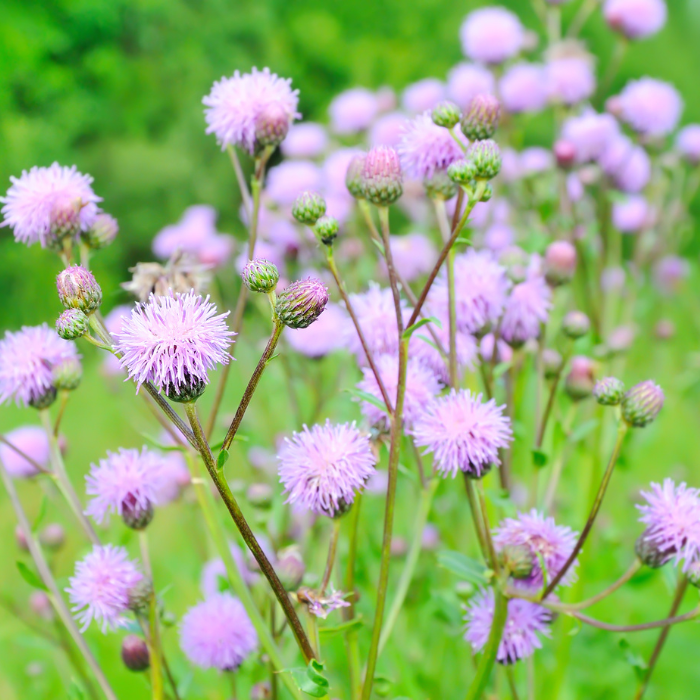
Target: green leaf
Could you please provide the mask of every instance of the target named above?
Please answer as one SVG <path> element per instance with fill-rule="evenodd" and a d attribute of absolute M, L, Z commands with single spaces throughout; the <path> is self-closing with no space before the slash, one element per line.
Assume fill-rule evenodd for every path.
<path fill-rule="evenodd" d="M 372 395 L 367 392 L 357 389 L 346 389 L 345 391 L 350 394 L 362 401 L 365 401 L 375 406 L 384 412 L 387 412 L 386 406 L 382 400 Z"/>
<path fill-rule="evenodd" d="M 635 651 L 625 638 L 621 638 L 619 641 L 619 646 L 623 653 L 626 662 L 633 667 L 635 673 L 640 680 L 644 677 L 644 672 L 648 669 L 648 665 L 642 655 Z"/>
<path fill-rule="evenodd" d="M 371 238 L 372 242 L 377 248 L 380 252 L 383 258 L 384 256 L 385 258 L 385 249 L 383 243 L 382 243 L 378 240 L 374 238 Z"/>
<path fill-rule="evenodd" d="M 599 423 L 598 419 L 592 419 L 583 423 L 570 433 L 567 439 L 571 443 L 575 443 L 580 441 L 596 428 Z"/>
<path fill-rule="evenodd" d="M 86 700 L 86 696 L 84 691 L 82 687 L 74 677 L 71 681 L 71 684 L 68 690 L 68 700 Z"/>
<path fill-rule="evenodd" d="M 364 623 L 361 615 L 359 615 L 353 619 L 335 626 L 327 627 L 319 627 L 318 630 L 319 634 L 330 636 L 340 633 L 348 632 L 361 627 L 365 624 Z"/>
<path fill-rule="evenodd" d="M 469 245 L 467 246 L 473 245 L 472 241 L 468 238 L 467 238 L 460 236 L 455 239 L 455 245 L 458 244 Z"/>
<path fill-rule="evenodd" d="M 374 675 L 374 689 L 375 693 L 381 697 L 386 697 L 391 690 L 391 688 L 394 684 L 394 680 L 388 677 L 380 675 Z"/>
<path fill-rule="evenodd" d="M 439 327 L 441 327 L 441 322 L 435 317 L 428 317 L 420 320 L 411 326 L 404 330 L 402 337 L 405 340 L 409 339 L 414 332 L 420 328 L 430 323 L 435 323 Z"/>
<path fill-rule="evenodd" d="M 438 564 L 461 578 L 477 585 L 485 585 L 488 581 L 487 575 L 488 569 L 481 563 L 459 552 L 448 550 L 443 550 L 437 554 Z"/>
<path fill-rule="evenodd" d="M 324 665 L 313 658 L 306 667 L 287 669 L 292 675 L 300 690 L 313 697 L 321 698 L 328 694 L 329 684 L 328 680 L 323 675 Z"/>
<path fill-rule="evenodd" d="M 509 370 L 512 365 L 512 362 L 501 362 L 496 365 L 493 370 L 493 377 L 498 378 L 504 374 Z"/>
<path fill-rule="evenodd" d="M 45 495 L 42 499 L 38 514 L 32 526 L 32 532 L 37 532 L 41 524 L 45 517 L 47 510 L 48 500 Z"/>
<path fill-rule="evenodd" d="M 33 587 L 45 591 L 49 591 L 37 574 L 26 566 L 23 562 L 17 560 L 16 564 L 20 574 L 27 583 Z"/>
<path fill-rule="evenodd" d="M 548 459 L 548 455 L 542 450 L 534 448 L 532 451 L 533 463 L 535 467 L 541 468 L 547 465 Z"/>
<path fill-rule="evenodd" d="M 167 444 L 149 434 L 145 432 L 141 432 L 141 436 L 149 443 L 163 451 L 185 451 L 184 445 L 173 445 Z"/>
<path fill-rule="evenodd" d="M 227 449 L 222 449 L 219 453 L 217 457 L 217 469 L 222 470 L 229 458 L 229 453 Z"/>

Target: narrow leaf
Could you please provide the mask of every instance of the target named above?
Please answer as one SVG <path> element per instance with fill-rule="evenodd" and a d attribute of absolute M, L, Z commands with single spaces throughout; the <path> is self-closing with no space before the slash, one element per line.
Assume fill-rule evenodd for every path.
<path fill-rule="evenodd" d="M 437 554 L 438 564 L 461 578 L 477 585 L 484 585 L 488 582 L 487 575 L 487 568 L 479 562 L 459 552 L 448 550 L 443 550 Z"/>
<path fill-rule="evenodd" d="M 17 561 L 16 564 L 20 574 L 27 583 L 33 587 L 44 591 L 48 590 L 37 574 L 28 567 L 21 561 Z"/>
<path fill-rule="evenodd" d="M 222 449 L 219 453 L 217 457 L 217 469 L 222 470 L 229 458 L 229 453 L 227 449 Z"/>
<path fill-rule="evenodd" d="M 583 423 L 570 433 L 567 440 L 571 443 L 575 443 L 580 441 L 596 428 L 599 422 L 597 419 L 592 419 Z"/>
<path fill-rule="evenodd" d="M 511 368 L 512 362 L 501 362 L 496 365 L 493 370 L 493 374 L 494 378 L 498 378 L 504 374 Z"/>
<path fill-rule="evenodd" d="M 45 495 L 42 499 L 39 511 L 35 520 L 32 526 L 32 532 L 37 532 L 41 524 L 45 517 L 47 510 L 48 500 Z"/>
<path fill-rule="evenodd" d="M 319 634 L 330 636 L 335 634 L 348 632 L 362 627 L 364 623 L 360 614 L 359 616 L 353 619 L 335 626 L 327 627 L 319 627 L 318 630 Z"/>
<path fill-rule="evenodd" d="M 420 328 L 430 323 L 435 323 L 441 328 L 441 323 L 437 318 L 433 317 L 428 317 L 420 320 L 411 326 L 404 330 L 402 337 L 405 340 L 409 339 L 414 332 Z"/>
<path fill-rule="evenodd" d="M 356 397 L 358 399 L 370 403 L 386 413 L 387 411 L 386 406 L 382 400 L 364 391 L 356 389 L 346 389 L 345 391 Z"/>

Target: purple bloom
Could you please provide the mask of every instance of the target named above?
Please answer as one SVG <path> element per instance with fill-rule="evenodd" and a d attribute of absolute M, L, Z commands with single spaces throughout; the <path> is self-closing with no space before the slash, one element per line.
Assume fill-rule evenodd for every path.
<path fill-rule="evenodd" d="M 496 223 L 489 227 L 484 234 L 483 243 L 486 248 L 495 253 L 498 253 L 511 247 L 515 241 L 515 231 L 509 224 Z"/>
<path fill-rule="evenodd" d="M 322 181 L 320 169 L 314 162 L 304 160 L 284 161 L 278 165 L 270 168 L 267 179 L 265 194 L 274 202 L 280 206 L 291 206 L 298 196 L 304 191 L 317 191 L 321 189 Z"/>
<path fill-rule="evenodd" d="M 439 393 L 440 389 L 438 378 L 428 366 L 416 360 L 408 360 L 403 416 L 405 427 L 409 430 L 425 406 L 429 402 Z M 396 354 L 375 355 L 375 364 L 388 395 L 393 404 L 396 398 L 398 374 L 398 358 Z M 362 412 L 373 426 L 378 426 L 385 429 L 389 429 L 389 418 L 386 412 L 370 402 L 363 401 L 361 407 Z M 369 367 L 364 367 L 363 372 L 363 379 L 357 384 L 357 388 L 366 392 L 383 403 L 383 398 L 373 372 Z"/>
<path fill-rule="evenodd" d="M 519 19 L 515 14 L 500 6 L 493 6 L 472 11 L 465 19 L 460 28 L 460 37 L 465 55 L 476 62 L 484 63 L 499 64 L 516 55 L 522 47 L 524 40 L 524 31 Z"/>
<path fill-rule="evenodd" d="M 670 255 L 662 258 L 657 261 L 653 268 L 653 278 L 655 285 L 664 295 L 669 296 L 678 292 L 682 283 L 687 277 L 690 271 L 688 261 L 677 256 Z"/>
<path fill-rule="evenodd" d="M 367 435 L 362 433 L 352 424 L 332 424 L 327 420 L 325 425 L 315 425 L 310 429 L 305 426 L 302 432 L 293 434 L 292 438 L 287 438 L 278 456 L 280 481 L 284 485 L 288 503 L 300 505 L 318 515 L 333 517 L 344 510 L 354 502 L 355 491 L 362 488 L 366 480 L 374 473 L 376 460 Z"/>
<path fill-rule="evenodd" d="M 619 135 L 619 127 L 614 117 L 608 114 L 599 114 L 591 110 L 578 116 L 567 119 L 564 123 L 562 131 L 562 138 L 574 146 L 577 163 L 585 163 L 596 160 L 601 156 L 610 142 Z"/>
<path fill-rule="evenodd" d="M 499 448 L 507 448 L 512 439 L 512 432 L 509 419 L 503 415 L 505 406 L 497 406 L 494 399 L 484 403 L 481 394 L 475 396 L 466 390 L 457 391 L 453 389 L 450 393 L 423 405 L 411 432 L 417 445 L 426 447 L 426 453 L 434 453 L 435 467 L 442 475 L 455 477 L 459 470 L 480 478 L 494 464 L 500 464 L 498 453 Z"/>
<path fill-rule="evenodd" d="M 549 95 L 550 99 L 558 103 L 571 106 L 588 98 L 594 93 L 596 83 L 590 59 L 578 56 L 572 56 L 552 60 L 547 64 L 546 71 Z"/>
<path fill-rule="evenodd" d="M 191 483 L 191 476 L 184 457 L 182 453 L 178 451 L 169 451 L 162 455 L 161 460 L 160 478 L 156 487 L 156 495 L 153 503 L 163 506 L 177 499 L 180 495 L 182 490 Z"/>
<path fill-rule="evenodd" d="M 552 517 L 547 517 L 533 508 L 529 513 L 519 513 L 517 518 L 506 518 L 494 532 L 494 545 L 498 551 L 509 545 L 526 545 L 533 555 L 533 572 L 525 579 L 518 580 L 517 584 L 527 588 L 537 589 L 542 587 L 544 579 L 539 556 L 541 557 L 546 569 L 548 582 L 559 572 L 572 552 L 578 537 L 577 533 L 565 526 L 558 526 Z M 579 561 L 575 561 L 561 580 L 562 585 L 571 585 L 576 579 L 575 568 Z"/>
<path fill-rule="evenodd" d="M 649 225 L 651 214 L 648 202 L 645 197 L 637 195 L 635 196 L 630 196 L 623 200 L 614 202 L 612 210 L 612 221 L 616 228 L 623 233 L 636 233 Z"/>
<path fill-rule="evenodd" d="M 82 631 L 86 630 L 93 619 L 101 623 L 102 632 L 127 625 L 125 614 L 129 607 L 129 593 L 144 577 L 129 559 L 126 550 L 122 547 L 95 545 L 90 553 L 82 560 L 76 563 L 74 576 L 69 580 L 70 586 L 65 589 L 69 596 L 76 618 L 82 625 Z"/>
<path fill-rule="evenodd" d="M 520 599 L 510 599 L 508 603 L 507 620 L 497 654 L 497 659 L 500 663 L 509 664 L 530 656 L 543 645 L 538 635 L 550 636 L 549 625 L 552 618 L 551 613 L 545 608 L 532 602 Z M 470 602 L 464 619 L 467 623 L 465 638 L 472 646 L 474 653 L 478 652 L 486 645 L 491 628 L 495 607 L 494 594 L 492 588 L 481 592 Z"/>
<path fill-rule="evenodd" d="M 448 129 L 438 126 L 433 122 L 429 112 L 425 112 L 408 122 L 398 147 L 403 169 L 410 176 L 420 179 L 432 178 L 436 171 L 445 170 L 453 162 L 464 157 L 464 153 L 451 135 Z"/>
<path fill-rule="evenodd" d="M 298 99 L 298 90 L 291 90 L 291 80 L 280 78 L 265 67 L 262 72 L 253 67 L 251 74 L 241 74 L 237 70 L 232 77 L 215 82 L 209 95 L 205 96 L 202 101 L 205 106 L 206 133 L 214 133 L 223 150 L 229 145 L 236 145 L 253 154 L 258 140 L 258 129 L 271 117 L 284 119 L 287 130 L 293 121 L 301 116 L 297 111 Z"/>
<path fill-rule="evenodd" d="M 334 97 L 328 108 L 332 131 L 342 135 L 355 133 L 367 129 L 375 118 L 379 110 L 378 100 L 375 94 L 364 88 L 352 88 Z"/>
<path fill-rule="evenodd" d="M 479 353 L 484 361 L 490 363 L 493 361 L 495 364 L 499 363 L 510 362 L 513 355 L 513 350 L 506 342 L 500 339 L 498 341 L 494 356 L 494 334 L 490 333 L 482 337 L 479 348 Z"/>
<path fill-rule="evenodd" d="M 245 659 L 257 649 L 258 643 L 257 634 L 241 602 L 226 592 L 212 596 L 189 609 L 182 619 L 180 630 L 180 644 L 183 651 L 191 662 L 204 669 L 214 668 L 223 671 L 232 671 L 237 669 Z"/>
<path fill-rule="evenodd" d="M 636 506 L 642 514 L 639 520 L 647 526 L 644 536 L 647 541 L 657 546 L 659 550 L 674 555 L 676 563 L 685 560 L 684 571 L 700 553 L 700 490 L 689 487 L 684 483 L 677 485 L 670 479 L 665 479 L 663 485 L 651 483 L 651 491 L 641 493 L 647 504 Z"/>
<path fill-rule="evenodd" d="M 649 157 L 643 147 L 634 144 L 627 136 L 617 135 L 608 142 L 599 159 L 599 163 L 605 174 L 612 178 L 617 188 L 624 192 L 632 194 L 639 192 L 646 186 L 651 177 L 651 165 Z"/>
<path fill-rule="evenodd" d="M 506 341 L 512 344 L 519 345 L 529 340 L 539 336 L 541 324 L 547 321 L 551 307 L 551 290 L 547 285 L 544 278 L 538 275 L 534 275 L 525 281 L 514 286 L 507 301 L 501 324 L 501 334 Z"/>
<path fill-rule="evenodd" d="M 426 366 L 446 386 L 449 382 L 448 359 L 442 355 L 435 345 L 432 335 L 425 329 L 421 329 L 412 335 L 409 347 L 409 356 Z M 466 369 L 473 369 L 478 354 L 476 341 L 472 335 L 458 330 L 456 334 L 456 356 L 458 369 L 462 371 Z M 449 354 L 449 318 L 441 318 L 442 328 L 432 324 L 432 328 L 445 351 Z"/>
<path fill-rule="evenodd" d="M 519 63 L 508 68 L 499 82 L 499 91 L 502 103 L 505 109 L 512 113 L 521 113 L 536 112 L 542 110 L 546 105 L 548 97 L 548 86 L 545 68 L 539 64 L 525 63 Z"/>
<path fill-rule="evenodd" d="M 132 310 L 130 318 L 123 321 L 121 332 L 115 333 L 117 341 L 114 349 L 123 354 L 120 365 L 127 369 L 129 377 L 137 382 L 137 390 L 146 381 L 150 381 L 160 390 L 177 395 L 188 392 L 195 383 L 208 384 L 208 371 L 220 363 L 228 364 L 230 357 L 227 351 L 234 334 L 228 330 L 224 320 L 228 313 L 216 315 L 216 306 L 209 302 L 209 297 L 203 298 L 190 292 L 172 296 L 160 297 L 152 296 L 147 303 L 138 305 Z"/>
<path fill-rule="evenodd" d="M 397 112 L 394 112 L 381 116 L 372 126 L 369 133 L 369 140 L 370 146 L 374 147 L 384 145 L 398 148 L 408 122 L 408 118 L 404 114 Z"/>
<path fill-rule="evenodd" d="M 530 147 L 523 150 L 519 156 L 519 169 L 521 177 L 526 177 L 542 173 L 553 169 L 555 163 L 553 155 L 550 150 L 540 147 Z"/>
<path fill-rule="evenodd" d="M 327 305 L 325 310 L 314 323 L 306 328 L 288 328 L 285 333 L 286 340 L 293 349 L 302 354 L 312 358 L 320 358 L 344 346 L 344 334 L 348 324 L 347 314 L 344 309 L 333 303 Z"/>
<path fill-rule="evenodd" d="M 431 271 L 438 257 L 438 253 L 432 241 L 426 236 L 420 233 L 411 233 L 404 235 L 392 235 L 390 241 L 394 265 L 398 273 L 405 281 L 410 282 Z M 383 259 L 380 264 L 383 272 L 388 275 L 385 263 Z"/>
<path fill-rule="evenodd" d="M 24 327 L 18 332 L 7 331 L 0 345 L 0 405 L 14 398 L 17 405 L 27 406 L 37 404 L 50 393 L 54 392 L 52 373 L 53 367 L 66 361 L 79 359 L 75 343 L 60 338 L 57 333 L 46 324 L 34 327 Z"/>
<path fill-rule="evenodd" d="M 667 9 L 664 0 L 605 0 L 603 7 L 604 16 L 610 27 L 631 39 L 642 39 L 656 33 L 664 26 L 667 16 Z"/>
<path fill-rule="evenodd" d="M 495 94 L 495 83 L 492 73 L 485 67 L 478 65 L 466 63 L 461 63 L 453 67 L 448 74 L 447 97 L 465 110 L 475 97 L 482 94 Z"/>
<path fill-rule="evenodd" d="M 334 610 L 344 607 L 349 607 L 350 603 L 344 599 L 344 594 L 340 591 L 331 590 L 329 594 L 321 597 L 315 596 L 311 601 L 308 607 L 308 611 L 315 616 L 324 619 Z"/>
<path fill-rule="evenodd" d="M 38 464 L 44 467 L 48 464 L 50 455 L 48 438 L 45 431 L 37 426 L 28 425 L 17 428 L 4 436 L 11 444 Z M 0 442 L 0 460 L 9 474 L 16 478 L 26 478 L 34 476 L 39 473 L 35 467 L 8 445 Z"/>
<path fill-rule="evenodd" d="M 648 136 L 665 136 L 675 129 L 680 118 L 683 106 L 682 101 L 676 89 L 670 84 L 651 78 L 646 78 L 630 81 L 619 96 L 619 107 L 621 119 L 626 122 L 638 133 Z"/>
<path fill-rule="evenodd" d="M 421 113 L 427 110 L 431 110 L 441 101 L 445 99 L 446 87 L 442 82 L 434 78 L 426 78 L 410 85 L 404 90 L 402 97 L 402 105 L 408 112 L 417 113 Z"/>
<path fill-rule="evenodd" d="M 287 157 L 294 158 L 314 158 L 320 156 L 326 148 L 328 143 L 328 136 L 325 128 L 320 124 L 313 122 L 306 122 L 297 124 L 291 126 L 287 135 L 281 146 L 282 153 Z"/>
<path fill-rule="evenodd" d="M 700 161 L 700 124 L 690 124 L 679 131 L 676 141 L 676 148 L 687 161 L 692 165 L 697 165 Z"/>

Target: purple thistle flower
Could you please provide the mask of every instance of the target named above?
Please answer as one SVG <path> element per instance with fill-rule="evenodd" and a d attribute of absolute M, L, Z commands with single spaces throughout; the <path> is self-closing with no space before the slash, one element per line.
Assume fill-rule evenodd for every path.
<path fill-rule="evenodd" d="M 344 346 L 344 336 L 348 323 L 347 314 L 343 308 L 336 304 L 331 303 L 326 306 L 325 310 L 314 323 L 305 328 L 288 328 L 285 332 L 285 337 L 290 346 L 298 352 L 312 358 L 320 358 Z"/>
<path fill-rule="evenodd" d="M 45 467 L 48 463 L 50 454 L 49 447 L 49 442 L 45 431 L 38 426 L 28 425 L 17 428 L 3 436 L 16 448 L 40 465 Z M 0 460 L 9 474 L 16 478 L 26 478 L 34 476 L 39 473 L 35 467 L 8 445 L 0 442 Z"/>
<path fill-rule="evenodd" d="M 392 112 L 382 116 L 374 122 L 369 132 L 369 146 L 374 147 L 381 145 L 385 145 L 398 148 L 406 126 L 408 119 L 405 114 L 397 112 Z"/>
<path fill-rule="evenodd" d="M 466 63 L 460 63 L 451 69 L 448 74 L 447 97 L 465 110 L 476 96 L 495 93 L 495 83 L 492 73 L 485 67 L 478 65 Z"/>
<path fill-rule="evenodd" d="M 525 63 L 516 64 L 507 69 L 499 83 L 499 92 L 504 109 L 512 113 L 528 113 L 540 111 L 546 106 L 548 95 L 548 86 L 545 68 L 539 64 Z"/>
<path fill-rule="evenodd" d="M 305 425 L 302 432 L 293 434 L 292 438 L 286 438 L 278 456 L 280 481 L 288 495 L 286 503 L 298 504 L 318 515 L 334 516 L 345 511 L 354 501 L 355 491 L 361 489 L 366 481 L 375 471 L 376 458 L 371 448 L 368 436 L 362 433 L 352 424 L 331 424 L 328 419 L 324 425 L 315 425 L 310 429 Z"/>
<path fill-rule="evenodd" d="M 522 599 L 509 599 L 506 623 L 497 654 L 497 659 L 500 663 L 509 664 L 530 656 L 543 645 L 538 635 L 550 636 L 549 624 L 552 619 L 551 613 L 544 607 Z M 486 645 L 491 628 L 495 608 L 494 591 L 489 588 L 473 598 L 468 607 L 464 618 L 467 623 L 467 629 L 464 637 L 472 646 L 474 653 L 478 652 Z"/>
<path fill-rule="evenodd" d="M 644 148 L 634 144 L 628 137 L 621 135 L 617 135 L 608 142 L 599 159 L 599 163 L 605 174 L 612 178 L 617 188 L 624 192 L 632 194 L 639 192 L 647 185 L 651 177 L 651 162 Z"/>
<path fill-rule="evenodd" d="M 55 162 L 49 167 L 32 167 L 29 172 L 23 171 L 20 178 L 10 177 L 12 185 L 0 200 L 4 205 L 1 211 L 4 216 L 2 226 L 11 226 L 16 241 L 31 245 L 38 242 L 45 248 L 51 241 L 51 236 L 62 233 L 64 229 L 75 229 L 74 233 L 88 230 L 94 222 L 99 211 L 96 203 L 102 200 L 95 195 L 91 187 L 92 177 L 78 172 L 76 166 L 64 167 Z"/>
<path fill-rule="evenodd" d="M 629 124 L 638 133 L 648 136 L 665 136 L 675 129 L 680 118 L 683 106 L 682 101 L 676 89 L 668 83 L 651 78 L 646 77 L 636 80 L 630 81 L 619 96 L 617 104 L 620 112 L 621 119 Z"/>
<path fill-rule="evenodd" d="M 493 6 L 475 10 L 468 14 L 460 28 L 460 37 L 465 55 L 475 61 L 488 64 L 499 64 L 516 55 L 522 47 L 524 40 L 524 31 L 519 19 L 514 13 L 500 6 Z"/>
<path fill-rule="evenodd" d="M 426 453 L 434 453 L 435 468 L 445 476 L 455 477 L 459 470 L 478 478 L 488 471 L 493 464 L 500 465 L 498 453 L 499 448 L 507 448 L 513 438 L 509 419 L 503 415 L 506 406 L 497 406 L 494 399 L 484 403 L 481 394 L 475 396 L 468 391 L 452 389 L 450 393 L 424 405 L 411 431 L 417 446 L 426 447 Z"/>
<path fill-rule="evenodd" d="M 404 424 L 409 430 L 427 403 L 431 401 L 440 391 L 440 384 L 436 375 L 428 366 L 416 360 L 409 360 L 407 366 L 406 387 L 403 416 Z M 375 364 L 388 395 L 394 403 L 397 391 L 398 369 L 398 356 L 394 354 L 375 355 Z M 389 417 L 386 412 L 370 402 L 362 401 L 361 409 L 371 425 L 388 430 L 390 425 Z M 363 370 L 363 379 L 357 384 L 357 388 L 366 392 L 383 403 L 383 398 L 374 374 L 370 368 L 366 367 Z"/>
<path fill-rule="evenodd" d="M 394 265 L 400 276 L 407 282 L 412 282 L 422 275 L 430 272 L 437 260 L 438 254 L 434 244 L 428 237 L 420 233 L 411 233 L 404 235 L 391 235 L 390 242 Z M 381 269 L 385 276 L 389 276 L 383 258 L 380 263 Z"/>
<path fill-rule="evenodd" d="M 337 609 L 345 607 L 350 607 L 350 603 L 344 599 L 344 593 L 331 589 L 330 593 L 320 597 L 314 596 L 308 606 L 308 611 L 313 615 L 322 619 L 326 619 L 330 613 Z"/>
<path fill-rule="evenodd" d="M 265 194 L 274 202 L 280 206 L 291 206 L 299 195 L 305 191 L 317 191 L 321 188 L 322 182 L 321 169 L 314 163 L 307 160 L 296 160 L 294 161 L 284 161 L 278 165 L 270 168 L 267 179 Z"/>
<path fill-rule="evenodd" d="M 553 517 L 547 517 L 533 508 L 529 513 L 519 513 L 517 518 L 505 518 L 494 532 L 494 544 L 498 552 L 507 546 L 526 545 L 533 555 L 533 566 L 531 574 L 527 578 L 518 580 L 516 585 L 533 589 L 541 588 L 543 584 L 543 573 L 539 556 L 541 557 L 546 569 L 547 580 L 551 581 L 564 565 L 574 548 L 578 535 L 568 527 L 556 525 Z M 570 585 L 576 580 L 575 567 L 579 564 L 576 559 L 561 581 L 561 585 Z"/>
<path fill-rule="evenodd" d="M 79 357 L 75 343 L 60 338 L 57 333 L 46 324 L 34 327 L 22 327 L 20 331 L 14 332 L 7 331 L 0 345 L 0 405 L 14 398 L 17 405 L 27 406 L 40 404 L 46 397 L 55 394 L 52 376 L 53 367 L 69 360 L 77 360 Z"/>
<path fill-rule="evenodd" d="M 700 124 L 691 124 L 680 130 L 676 139 L 676 148 L 687 161 L 692 165 L 697 165 L 700 161 Z"/>
<path fill-rule="evenodd" d="M 605 0 L 603 7 L 603 14 L 610 27 L 630 39 L 642 39 L 656 33 L 664 26 L 667 16 L 667 10 L 665 0 Z"/>
<path fill-rule="evenodd" d="M 324 126 L 320 124 L 312 122 L 305 122 L 298 124 L 292 125 L 287 136 L 281 146 L 282 153 L 287 157 L 292 158 L 315 158 L 321 155 L 326 149 L 328 142 L 328 135 Z"/>
<path fill-rule="evenodd" d="M 546 283 L 544 277 L 536 274 L 523 282 L 514 286 L 507 301 L 501 324 L 501 333 L 503 338 L 512 345 L 520 345 L 528 340 L 539 337 L 541 324 L 547 321 L 551 307 L 551 290 Z"/>
<path fill-rule="evenodd" d="M 575 158 L 578 163 L 585 163 L 596 160 L 601 157 L 610 142 L 619 136 L 619 125 L 613 116 L 609 114 L 599 114 L 591 110 L 587 110 L 578 116 L 567 119 L 564 123 L 562 131 L 562 139 L 573 145 L 575 152 Z"/>
<path fill-rule="evenodd" d="M 191 476 L 184 457 L 182 453 L 178 451 L 169 451 L 161 456 L 161 476 L 156 487 L 156 495 L 153 502 L 161 506 L 166 505 L 176 500 L 180 495 L 183 489 L 191 483 Z"/>
<path fill-rule="evenodd" d="M 426 78 L 410 85 L 405 89 L 402 95 L 402 104 L 404 109 L 414 114 L 423 112 L 427 110 L 431 110 L 440 102 L 445 98 L 446 88 L 445 84 L 434 78 Z"/>
<path fill-rule="evenodd" d="M 614 202 L 612 209 L 612 220 L 615 227 L 622 233 L 637 233 L 649 225 L 653 216 L 648 203 L 645 197 L 639 195 L 626 197 L 624 200 Z"/>
<path fill-rule="evenodd" d="M 398 152 L 400 156 L 403 169 L 408 175 L 420 180 L 430 178 L 438 171 L 444 171 L 451 163 L 464 157 L 464 153 L 451 135 L 449 130 L 436 125 L 432 120 L 430 112 L 424 112 L 408 122 L 398 147 Z"/>
<path fill-rule="evenodd" d="M 665 296 L 671 296 L 679 291 L 683 282 L 688 276 L 690 272 L 690 267 L 688 261 L 680 257 L 673 255 L 669 255 L 661 258 L 655 262 L 652 272 L 653 281 L 658 290 Z"/>
<path fill-rule="evenodd" d="M 328 109 L 331 123 L 331 128 L 334 133 L 343 135 L 356 133 L 369 127 L 379 111 L 379 103 L 376 95 L 365 88 L 354 88 L 345 91 L 336 96 L 331 102 Z"/>
<path fill-rule="evenodd" d="M 546 67 L 548 89 L 550 100 L 570 106 L 574 105 L 588 98 L 594 93 L 596 85 L 595 77 L 590 59 L 580 56 L 571 56 L 555 59 L 549 62 Z"/>
<path fill-rule="evenodd" d="M 117 352 L 124 353 L 120 363 L 128 372 L 129 377 L 137 382 L 137 390 L 146 381 L 150 381 L 171 398 L 188 394 L 195 385 L 205 386 L 209 382 L 208 371 L 220 363 L 228 364 L 230 357 L 227 351 L 234 333 L 228 330 L 224 320 L 229 312 L 217 316 L 215 305 L 209 302 L 209 297 L 204 298 L 191 292 L 172 296 L 158 297 L 152 295 L 147 303 L 138 305 L 131 311 L 131 316 L 123 321 L 121 330 L 115 334 L 117 341 L 115 348 Z"/>
<path fill-rule="evenodd" d="M 639 520 L 646 525 L 645 539 L 656 546 L 659 550 L 675 556 L 676 563 L 685 560 L 683 571 L 700 555 L 700 491 L 683 483 L 676 485 L 672 479 L 666 478 L 662 484 L 652 483 L 650 491 L 640 493 L 647 503 L 637 506 L 642 515 Z"/>
<path fill-rule="evenodd" d="M 291 90 L 291 79 L 282 79 L 265 67 L 261 72 L 255 66 L 250 74 L 241 74 L 237 70 L 231 78 L 224 77 L 214 84 L 210 93 L 201 100 L 205 106 L 206 133 L 214 133 L 223 150 L 229 145 L 237 145 L 253 154 L 258 144 L 258 130 L 272 113 L 285 121 L 287 130 L 293 120 L 302 116 L 297 112 L 298 98 L 298 90 Z"/>
<path fill-rule="evenodd" d="M 128 623 L 124 615 L 129 608 L 129 592 L 144 578 L 133 563 L 129 560 L 126 550 L 122 547 L 95 545 L 90 553 L 82 560 L 76 563 L 74 576 L 69 579 L 70 586 L 65 589 L 69 596 L 76 618 L 82 625 L 82 631 L 86 630 L 93 619 L 101 623 L 102 632 L 124 626 Z"/>
<path fill-rule="evenodd" d="M 257 634 L 241 602 L 226 592 L 212 596 L 189 609 L 182 619 L 180 629 L 180 644 L 183 651 L 191 662 L 204 669 L 214 668 L 223 671 L 232 671 L 237 669 L 245 659 L 257 649 L 258 643 Z"/>

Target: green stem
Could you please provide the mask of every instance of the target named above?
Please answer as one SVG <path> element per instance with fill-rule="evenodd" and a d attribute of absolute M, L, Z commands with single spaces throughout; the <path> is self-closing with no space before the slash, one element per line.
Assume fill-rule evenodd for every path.
<path fill-rule="evenodd" d="M 478 500 L 474 484 L 474 480 L 464 471 L 464 479 L 467 496 L 469 502 L 472 519 L 479 543 L 482 556 L 485 562 L 490 562 L 490 555 L 484 531 L 483 520 L 481 516 Z"/>
<path fill-rule="evenodd" d="M 389 207 L 379 207 L 378 209 L 386 262 L 392 293 L 399 332 L 399 337 L 402 334 L 404 327 L 399 285 L 393 258 L 390 238 L 389 215 Z"/>
<path fill-rule="evenodd" d="M 359 518 L 362 500 L 362 494 L 357 494 L 350 516 L 349 548 L 345 584 L 345 591 L 349 595 L 350 606 L 344 609 L 346 622 L 355 618 L 355 601 L 356 597 L 355 584 L 355 568 L 358 540 L 358 530 Z M 348 654 L 348 661 L 350 680 L 351 700 L 356 700 L 361 690 L 361 665 L 357 629 L 353 627 L 346 634 L 346 642 Z"/>
<path fill-rule="evenodd" d="M 327 559 L 319 593 L 320 596 L 323 596 L 329 584 L 336 557 L 337 546 L 339 537 L 340 527 L 340 518 L 337 517 L 333 519 L 333 527 L 329 545 L 329 549 Z"/>
<path fill-rule="evenodd" d="M 631 579 L 642 567 L 642 561 L 637 557 L 627 571 L 616 581 L 600 593 L 590 598 L 575 604 L 571 604 L 566 607 L 572 610 L 581 610 L 596 604 L 616 591 Z M 676 614 L 674 610 L 670 615 Z"/>
<path fill-rule="evenodd" d="M 139 539 L 143 569 L 146 577 L 151 587 L 151 593 L 149 598 L 148 621 L 149 633 L 148 637 L 150 657 L 152 700 L 163 700 L 164 695 L 163 686 L 162 661 L 162 649 L 159 626 L 156 595 L 149 553 L 146 530 L 144 529 L 139 532 Z"/>
<path fill-rule="evenodd" d="M 512 666 L 505 666 L 505 673 L 508 681 L 509 687 L 511 694 L 513 700 L 519 700 L 519 696 L 518 694 L 514 671 Z M 533 660 L 531 656 L 528 660 L 529 661 Z"/>

